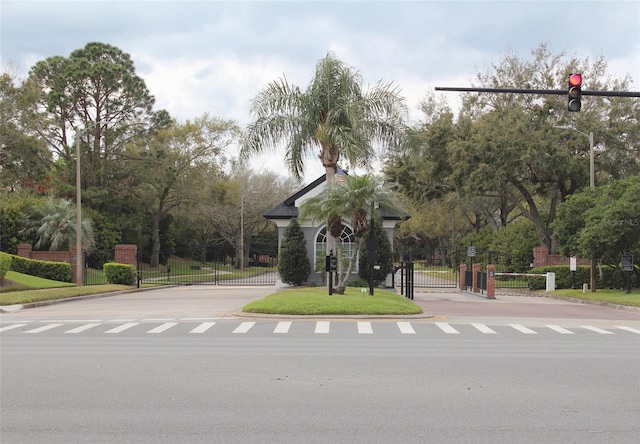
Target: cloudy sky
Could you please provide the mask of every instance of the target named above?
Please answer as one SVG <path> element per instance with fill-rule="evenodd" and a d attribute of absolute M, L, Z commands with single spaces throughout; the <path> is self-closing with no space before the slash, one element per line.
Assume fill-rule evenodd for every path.
<path fill-rule="evenodd" d="M 0 52 L 2 65 L 25 75 L 35 62 L 56 55 L 65 56 L 93 41 L 111 44 L 130 54 L 140 75 L 155 98 L 157 109 L 164 108 L 181 121 L 208 113 L 213 116 L 234 119 L 242 126 L 250 120 L 249 108 L 252 97 L 270 81 L 285 76 L 291 82 L 305 88 L 312 77 L 316 62 L 330 51 L 362 73 L 365 83 L 373 85 L 379 80 L 392 81 L 402 89 L 413 118 L 418 119 L 417 104 L 436 86 L 470 86 L 476 74 L 512 52 L 525 59 L 541 43 L 547 43 L 552 51 L 582 58 L 604 56 L 609 62 L 609 73 L 616 77 L 631 76 L 634 90 L 640 90 L 640 1 L 316 1 L 297 0 L 285 1 L 166 1 L 160 0 L 58 1 L 0 0 Z M 305 180 L 314 180 L 321 172 L 312 159 Z M 458 93 L 440 93 L 456 108 Z"/>

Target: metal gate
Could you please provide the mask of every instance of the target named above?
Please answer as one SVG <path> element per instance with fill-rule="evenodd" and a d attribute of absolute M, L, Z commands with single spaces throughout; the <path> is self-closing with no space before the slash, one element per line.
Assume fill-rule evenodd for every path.
<path fill-rule="evenodd" d="M 139 251 L 137 256 L 138 286 L 171 285 L 213 285 L 246 286 L 264 286 L 275 285 L 278 277 L 276 258 L 264 255 L 255 255 L 250 257 L 247 264 L 237 264 L 232 258 L 226 257 L 217 259 L 212 257 L 199 257 L 195 260 L 189 252 L 166 254 L 160 253 L 160 264 L 155 266 L 151 265 L 149 252 Z"/>
<path fill-rule="evenodd" d="M 460 260 L 459 255 L 461 254 L 459 250 L 452 251 L 440 249 L 426 259 L 413 261 L 413 286 L 420 288 L 457 288 L 459 281 L 459 268 Z M 397 282 L 400 276 L 395 276 Z"/>

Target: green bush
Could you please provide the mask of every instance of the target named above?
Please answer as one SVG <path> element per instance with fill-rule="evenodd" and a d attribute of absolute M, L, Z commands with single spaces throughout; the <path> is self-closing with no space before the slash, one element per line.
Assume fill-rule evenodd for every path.
<path fill-rule="evenodd" d="M 136 274 L 136 268 L 132 265 L 115 263 L 113 262 L 108 262 L 103 265 L 104 274 L 108 284 L 134 285 Z"/>
<path fill-rule="evenodd" d="M 620 269 L 608 266 L 596 267 L 596 288 L 605 289 L 620 289 L 624 288 L 624 278 Z M 556 289 L 563 289 L 572 288 L 572 273 L 567 265 L 560 266 L 549 266 L 532 268 L 530 272 L 535 274 L 551 272 L 555 272 Z M 581 265 L 577 267 L 575 275 L 575 283 L 577 288 L 582 288 L 584 283 L 590 284 L 590 266 Z M 545 288 L 546 277 L 528 277 L 528 284 L 531 289 L 536 290 Z M 639 272 L 636 266 L 636 275 Z"/>
<path fill-rule="evenodd" d="M 296 218 L 294 218 L 286 229 L 283 237 L 278 260 L 278 271 L 282 282 L 293 285 L 300 285 L 306 281 L 311 271 L 311 266 L 308 257 L 304 235 Z"/>
<path fill-rule="evenodd" d="M 3 279 L 11 267 L 12 260 L 12 256 L 6 253 L 2 252 L 0 252 L 0 279 Z"/>
<path fill-rule="evenodd" d="M 72 282 L 72 271 L 71 264 L 64 262 L 56 262 L 31 259 L 13 255 L 12 256 L 11 270 L 16 272 L 35 276 L 46 279 L 62 282 Z"/>

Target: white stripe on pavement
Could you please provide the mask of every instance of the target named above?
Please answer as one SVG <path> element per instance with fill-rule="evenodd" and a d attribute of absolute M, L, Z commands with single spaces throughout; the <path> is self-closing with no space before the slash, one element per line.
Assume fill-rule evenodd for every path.
<path fill-rule="evenodd" d="M 280 321 L 276 326 L 273 332 L 273 333 L 278 334 L 287 334 L 291 326 L 292 322 L 288 321 Z"/>
<path fill-rule="evenodd" d="M 573 334 L 575 333 L 571 331 L 557 325 L 547 325 L 547 327 L 561 334 Z"/>
<path fill-rule="evenodd" d="M 496 334 L 498 333 L 484 324 L 480 323 L 472 323 L 471 325 L 481 332 L 485 334 Z"/>
<path fill-rule="evenodd" d="M 581 326 L 582 328 L 601 334 L 613 334 L 615 333 L 605 330 L 592 326 Z"/>
<path fill-rule="evenodd" d="M 243 333 L 247 333 L 255 324 L 255 322 L 243 322 L 232 332 L 234 333 L 238 333 L 242 334 Z"/>
<path fill-rule="evenodd" d="M 315 332 L 317 334 L 328 334 L 330 329 L 330 322 L 328 321 L 318 321 L 317 323 L 316 321 Z"/>
<path fill-rule="evenodd" d="M 371 322 L 359 322 L 357 323 L 358 333 L 361 334 L 373 334 L 373 332 Z"/>
<path fill-rule="evenodd" d="M 204 333 L 208 330 L 215 325 L 215 322 L 203 322 L 197 327 L 191 330 L 189 333 L 198 334 Z"/>
<path fill-rule="evenodd" d="M 525 334 L 536 334 L 538 333 L 526 327 L 519 324 L 507 324 L 511 327 Z"/>
<path fill-rule="evenodd" d="M 126 323 L 114 328 L 107 331 L 105 333 L 111 334 L 115 334 L 120 333 L 139 324 L 140 323 L 133 322 L 129 322 L 131 323 Z"/>
<path fill-rule="evenodd" d="M 444 322 L 437 322 L 435 323 L 444 333 L 449 334 L 459 334 L 459 331 L 458 331 L 449 324 Z"/>
<path fill-rule="evenodd" d="M 634 333 L 639 334 L 640 334 L 640 330 L 625 326 L 616 326 L 616 328 Z"/>
<path fill-rule="evenodd" d="M 73 334 L 83 332 L 102 324 L 98 323 L 88 323 L 88 324 L 77 327 L 67 331 L 64 333 L 68 333 Z"/>
<path fill-rule="evenodd" d="M 167 322 L 148 331 L 147 332 L 147 333 L 156 334 L 161 333 L 177 325 L 177 323 L 173 322 Z"/>
<path fill-rule="evenodd" d="M 55 328 L 60 326 L 64 324 L 57 323 L 53 323 L 55 324 L 50 324 L 31 330 L 24 332 L 27 333 L 38 333 Z"/>
<path fill-rule="evenodd" d="M 404 334 L 414 334 L 416 333 L 412 326 L 410 322 L 397 322 L 397 326 L 399 327 L 401 333 Z"/>
<path fill-rule="evenodd" d="M 26 324 L 14 324 L 12 325 L 11 325 L 0 328 L 0 332 L 2 332 L 25 326 Z"/>

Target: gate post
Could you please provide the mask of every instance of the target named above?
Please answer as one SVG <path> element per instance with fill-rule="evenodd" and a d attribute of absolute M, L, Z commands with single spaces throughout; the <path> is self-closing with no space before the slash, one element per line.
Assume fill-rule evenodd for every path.
<path fill-rule="evenodd" d="M 481 264 L 479 263 L 474 263 L 472 266 L 472 271 L 473 275 L 472 280 L 472 292 L 477 293 L 479 292 L 478 279 L 478 274 L 481 270 Z"/>
<path fill-rule="evenodd" d="M 458 285 L 460 290 L 466 290 L 465 281 L 465 277 L 467 269 L 467 265 L 462 263 L 459 267 L 459 280 Z"/>
<path fill-rule="evenodd" d="M 495 271 L 496 267 L 492 264 L 488 264 L 486 269 L 487 271 L 487 281 L 486 285 L 487 289 L 487 299 L 495 299 Z"/>

